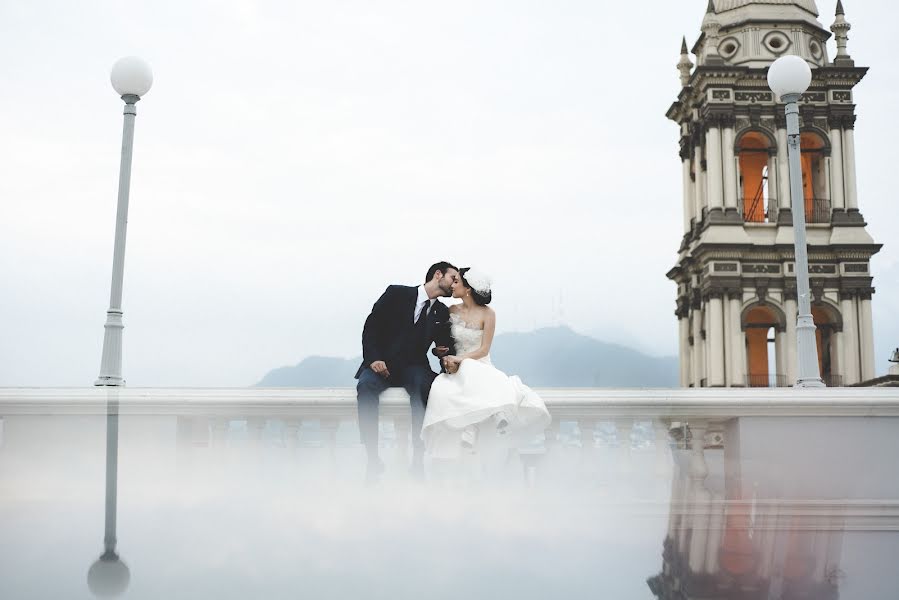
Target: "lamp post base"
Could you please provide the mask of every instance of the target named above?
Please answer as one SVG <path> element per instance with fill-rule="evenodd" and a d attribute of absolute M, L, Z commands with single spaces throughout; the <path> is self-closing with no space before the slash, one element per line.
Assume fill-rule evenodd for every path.
<path fill-rule="evenodd" d="M 826 386 L 823 381 L 819 378 L 810 378 L 806 379 L 800 379 L 795 383 L 794 388 L 825 388 Z"/>

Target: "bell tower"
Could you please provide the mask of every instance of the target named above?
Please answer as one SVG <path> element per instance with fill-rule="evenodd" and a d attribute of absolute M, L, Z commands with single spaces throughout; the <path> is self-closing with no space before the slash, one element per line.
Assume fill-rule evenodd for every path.
<path fill-rule="evenodd" d="M 684 39 L 678 64 L 682 89 L 666 116 L 679 125 L 683 183 L 683 235 L 676 266 L 666 275 L 677 284 L 677 317 L 679 321 L 680 384 L 685 387 L 792 386 L 797 376 L 796 323 L 798 313 L 793 241 L 793 210 L 805 210 L 809 251 L 812 303 L 822 380 L 830 386 L 849 385 L 874 378 L 871 258 L 880 248 L 867 233 L 857 194 L 854 131 L 857 114 L 852 91 L 868 70 L 857 66 L 848 51 L 848 24 L 841 1 L 829 32 L 820 24 L 815 0 L 709 0 L 698 40 L 690 50 Z M 799 55 L 811 65 L 814 80 L 800 102 L 803 198 L 790 199 L 785 112 L 766 83 L 767 69 L 775 59 L 787 54 Z M 827 45 L 833 32 L 837 54 L 830 60 Z"/>

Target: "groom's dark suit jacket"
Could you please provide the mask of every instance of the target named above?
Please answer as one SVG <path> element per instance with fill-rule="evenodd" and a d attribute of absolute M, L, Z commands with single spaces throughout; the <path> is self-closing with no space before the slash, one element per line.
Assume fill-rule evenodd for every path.
<path fill-rule="evenodd" d="M 362 335 L 363 361 L 354 377 L 358 379 L 363 370 L 373 362 L 384 361 L 392 375 L 397 374 L 405 367 L 411 365 L 428 365 L 427 353 L 431 343 L 452 348 L 452 341 L 450 333 L 448 308 L 441 302 L 435 301 L 424 321 L 416 324 L 412 318 L 417 308 L 418 287 L 390 285 L 374 305 L 365 323 Z"/>

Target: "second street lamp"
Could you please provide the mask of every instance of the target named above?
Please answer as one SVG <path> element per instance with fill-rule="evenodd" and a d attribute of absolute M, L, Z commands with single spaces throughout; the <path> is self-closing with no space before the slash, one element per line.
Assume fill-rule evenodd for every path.
<path fill-rule="evenodd" d="M 115 63 L 111 72 L 111 84 L 125 103 L 123 133 L 118 196 L 110 302 L 105 327 L 100 373 L 95 386 L 124 386 L 122 375 L 122 297 L 125 246 L 127 223 L 136 102 L 149 91 L 153 81 L 152 71 L 146 62 L 136 57 L 125 57 Z"/>
<path fill-rule="evenodd" d="M 812 75 L 810 67 L 805 60 L 797 56 L 785 56 L 776 60 L 770 67 L 767 78 L 769 86 L 778 98 L 786 104 L 786 114 L 791 204 L 793 211 L 795 262 L 795 272 L 798 296 L 798 308 L 797 333 L 798 371 L 795 388 L 824 387 L 820 374 L 815 327 L 810 304 L 810 290 L 805 211 L 800 154 L 801 148 L 798 102 L 811 83 Z"/>

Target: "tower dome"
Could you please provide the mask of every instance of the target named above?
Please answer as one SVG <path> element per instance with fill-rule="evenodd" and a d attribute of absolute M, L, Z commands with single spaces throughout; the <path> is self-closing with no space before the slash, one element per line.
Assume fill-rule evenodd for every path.
<path fill-rule="evenodd" d="M 815 66 L 823 66 L 827 63 L 826 42 L 831 35 L 818 20 L 818 10 L 814 0 L 710 0 L 702 24 L 702 35 L 692 50 L 699 58 L 698 64 L 703 65 L 727 64 L 754 67 L 766 67 L 783 54 L 797 54 Z"/>
<path fill-rule="evenodd" d="M 816 5 L 814 0 L 714 0 L 714 4 L 717 12 L 721 13 L 751 5 L 793 6 L 799 7 L 817 17 L 818 13 Z"/>

